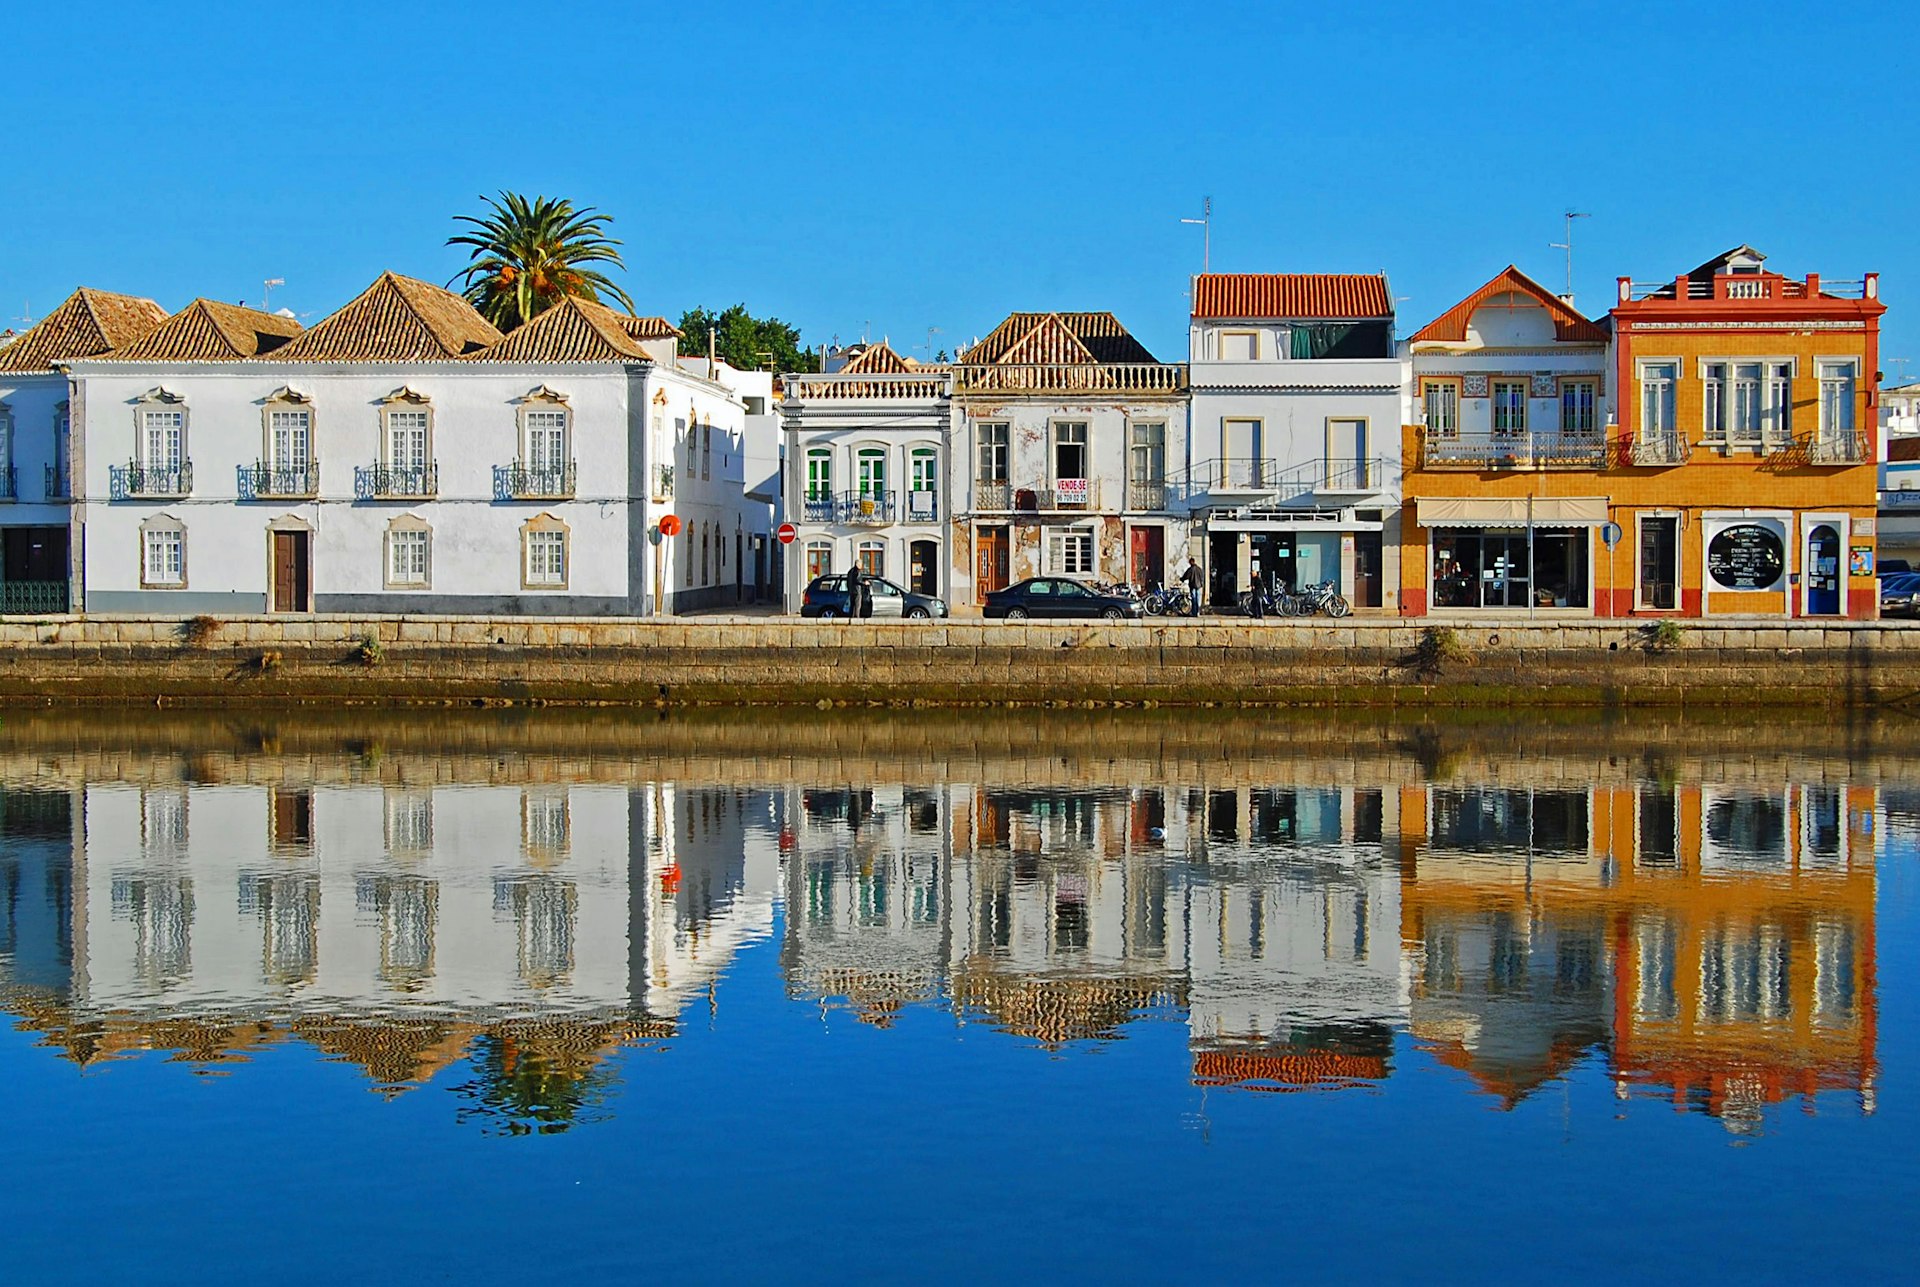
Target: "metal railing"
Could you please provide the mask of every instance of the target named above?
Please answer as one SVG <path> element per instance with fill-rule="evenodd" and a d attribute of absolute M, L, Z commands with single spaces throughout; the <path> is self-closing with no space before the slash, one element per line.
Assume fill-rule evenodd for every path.
<path fill-rule="evenodd" d="M 1024 364 L 966 364 L 953 367 L 955 392 L 989 391 L 1004 392 L 1109 391 L 1140 393 L 1177 393 L 1187 388 L 1188 374 L 1186 364 L 1136 363 L 1060 363 Z"/>
<path fill-rule="evenodd" d="M 355 496 L 360 499 L 403 499 L 432 498 L 438 495 L 437 462 L 419 466 L 399 466 L 377 463 L 371 466 L 355 467 Z"/>
<path fill-rule="evenodd" d="M 1607 463 L 1607 439 L 1599 429 L 1589 432 L 1532 432 L 1512 434 L 1478 434 L 1458 436 L 1441 436 L 1421 429 L 1421 459 L 1423 468 L 1484 470 L 1517 469 L 1602 469 Z"/>
<path fill-rule="evenodd" d="M 193 486 L 193 470 L 190 462 L 183 462 L 176 466 L 147 466 L 132 461 L 125 467 L 109 466 L 109 492 L 112 499 L 160 497 L 183 497 L 191 494 Z"/>
<path fill-rule="evenodd" d="M 802 498 L 802 517 L 806 522 L 827 523 L 837 521 L 839 509 L 837 498 L 829 493 L 816 494 L 808 493 Z"/>
<path fill-rule="evenodd" d="M 17 474 L 16 467 L 12 465 L 7 465 L 0 469 L 0 499 L 9 500 L 14 500 L 18 498 L 17 485 Z"/>
<path fill-rule="evenodd" d="M 1388 464 L 1383 457 L 1308 460 L 1281 468 L 1274 459 L 1233 457 L 1204 460 L 1176 473 L 1168 482 L 1170 492 L 1189 501 L 1203 497 L 1240 494 L 1249 496 L 1306 495 L 1317 492 L 1370 492 L 1384 488 Z"/>
<path fill-rule="evenodd" d="M 1864 436 L 1858 432 L 1822 435 L 1816 431 L 1805 440 L 1807 458 L 1810 463 L 1850 465 L 1864 463 L 1869 459 Z"/>
<path fill-rule="evenodd" d="M 1631 281 L 1626 284 L 1626 295 L 1633 300 L 1663 298 L 1693 300 L 1802 300 L 1810 298 L 1865 298 L 1866 279 L 1823 279 L 1817 275 L 1801 280 L 1762 274 L 1735 274 L 1717 274 L 1709 279 L 1676 278 L 1663 281 Z"/>
<path fill-rule="evenodd" d="M 314 459 L 300 464 L 282 465 L 260 461 L 251 466 L 236 467 L 239 499 L 313 498 L 319 494 L 320 461 Z"/>
<path fill-rule="evenodd" d="M 1686 462 L 1690 456 L 1690 442 L 1679 434 L 1661 434 L 1650 438 L 1636 437 L 1628 444 L 1627 463 L 1636 466 L 1646 467 L 1675 466 Z"/>
<path fill-rule="evenodd" d="M 69 470 L 65 465 L 46 464 L 44 470 L 43 497 L 48 500 L 62 500 L 71 498 L 71 486 Z"/>
<path fill-rule="evenodd" d="M 0 614 L 39 614 L 66 613 L 69 608 L 69 583 L 65 579 L 54 581 L 32 581 L 0 582 Z"/>
<path fill-rule="evenodd" d="M 1167 509 L 1168 497 L 1168 487 L 1164 481 L 1152 481 L 1129 479 L 1126 484 L 1126 508 L 1131 511 L 1161 511 Z"/>
<path fill-rule="evenodd" d="M 939 493 L 934 490 L 911 490 L 906 493 L 906 502 L 905 519 L 909 522 L 934 522 L 940 519 Z"/>
<path fill-rule="evenodd" d="M 890 489 L 864 492 L 849 492 L 841 498 L 841 520 L 848 523 L 877 525 L 895 522 L 896 493 Z"/>
<path fill-rule="evenodd" d="M 948 371 L 943 368 L 935 370 L 879 374 L 846 373 L 789 375 L 783 377 L 783 397 L 790 401 L 809 399 L 879 399 L 898 400 L 935 399 L 946 396 L 952 383 Z"/>
<path fill-rule="evenodd" d="M 576 462 L 570 460 L 563 465 L 528 466 L 524 461 L 494 467 L 494 491 L 497 499 L 555 499 L 572 497 L 576 490 Z"/>
<path fill-rule="evenodd" d="M 1036 512 L 1080 512 L 1100 509 L 1102 505 L 1102 485 L 1100 480 L 1080 480 L 1080 486 L 1015 485 L 997 481 L 976 483 L 974 502 L 976 511 L 1021 513 Z"/>

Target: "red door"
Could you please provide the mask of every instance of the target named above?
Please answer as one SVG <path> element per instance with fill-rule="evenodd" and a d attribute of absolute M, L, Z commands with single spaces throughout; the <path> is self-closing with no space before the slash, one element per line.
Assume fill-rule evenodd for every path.
<path fill-rule="evenodd" d="M 1133 527 L 1130 534 L 1129 576 L 1133 585 L 1141 591 L 1159 588 L 1163 582 L 1164 566 L 1164 528 L 1154 527 Z"/>

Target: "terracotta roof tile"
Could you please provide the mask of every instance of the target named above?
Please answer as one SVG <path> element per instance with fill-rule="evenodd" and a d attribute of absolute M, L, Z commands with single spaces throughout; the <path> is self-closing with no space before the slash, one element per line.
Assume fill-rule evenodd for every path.
<path fill-rule="evenodd" d="M 642 317 L 613 311 L 620 324 L 633 338 L 641 340 L 653 340 L 683 337 L 683 331 L 663 317 Z"/>
<path fill-rule="evenodd" d="M 1392 318 L 1394 309 L 1384 274 L 1202 274 L 1195 279 L 1193 316 L 1199 318 L 1265 320 L 1352 320 Z"/>
<path fill-rule="evenodd" d="M 140 340 L 111 354 L 117 359 L 140 361 L 222 361 L 254 357 L 281 347 L 302 331 L 294 319 L 203 298 L 195 301 Z"/>
<path fill-rule="evenodd" d="M 439 286 L 387 272 L 352 301 L 268 356 L 273 361 L 355 362 L 360 361 L 414 361 L 460 358 L 499 341 L 503 337 L 464 298 Z"/>
<path fill-rule="evenodd" d="M 971 364 L 1081 363 L 1157 363 L 1157 359 L 1127 331 L 1112 312 L 1016 313 L 1011 314 L 996 329 L 961 355 L 961 362 Z"/>
<path fill-rule="evenodd" d="M 1606 343 L 1608 337 L 1604 328 L 1589 320 L 1510 264 L 1501 273 L 1412 336 L 1410 342 L 1464 342 L 1472 313 L 1495 296 L 1518 293 L 1533 298 L 1553 317 L 1558 341 L 1573 343 Z"/>
<path fill-rule="evenodd" d="M 917 364 L 897 354 L 884 342 L 869 347 L 842 368 L 840 374 L 904 374 L 915 371 Z"/>
<path fill-rule="evenodd" d="M 152 300 L 82 287 L 31 329 L 0 350 L 0 371 L 22 372 L 51 370 L 56 363 L 87 357 L 99 357 L 140 340 L 167 319 L 166 311 Z"/>
<path fill-rule="evenodd" d="M 472 361 L 627 362 L 652 360 L 642 345 L 642 338 L 666 338 L 663 334 L 637 334 L 631 323 L 665 322 L 661 319 L 632 318 L 600 304 L 568 296 L 491 346 L 468 355 Z"/>

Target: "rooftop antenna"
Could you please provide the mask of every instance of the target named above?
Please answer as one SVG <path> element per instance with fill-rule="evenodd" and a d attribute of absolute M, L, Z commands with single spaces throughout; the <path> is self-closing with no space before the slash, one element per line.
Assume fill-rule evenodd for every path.
<path fill-rule="evenodd" d="M 1203 199 L 1203 215 L 1199 218 L 1181 218 L 1180 223 L 1187 225 L 1200 225 L 1203 229 L 1203 274 L 1208 273 L 1210 266 L 1210 223 L 1212 211 L 1212 197 L 1208 196 Z"/>
<path fill-rule="evenodd" d="M 929 363 L 934 362 L 934 336 L 943 332 L 941 328 L 929 325 L 926 329 L 927 338 L 925 346 Z"/>
<path fill-rule="evenodd" d="M 273 277 L 263 280 L 263 301 L 261 311 L 270 313 L 270 294 L 273 287 L 286 284 L 284 278 Z"/>
<path fill-rule="evenodd" d="M 34 324 L 29 299 L 23 299 L 23 314 L 11 319 L 19 322 L 29 328 Z"/>
<path fill-rule="evenodd" d="M 1592 217 L 1590 213 L 1567 210 L 1564 214 L 1566 225 L 1566 240 L 1562 243 L 1550 243 L 1550 248 L 1562 249 L 1565 253 L 1566 261 L 1566 289 L 1563 299 L 1571 307 L 1574 301 L 1573 280 L 1573 220 L 1580 218 Z"/>

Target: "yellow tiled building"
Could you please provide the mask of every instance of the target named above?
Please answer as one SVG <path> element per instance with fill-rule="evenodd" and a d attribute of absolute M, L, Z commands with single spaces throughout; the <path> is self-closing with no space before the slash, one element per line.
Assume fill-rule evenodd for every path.
<path fill-rule="evenodd" d="M 1597 616 L 1734 614 L 1869 618 L 1877 615 L 1875 411 L 1880 304 L 1875 274 L 1849 284 L 1766 272 L 1761 255 L 1744 245 L 1658 286 L 1621 281 L 1608 336 L 1561 301 L 1510 269 L 1410 341 L 1418 424 L 1406 428 L 1401 604 L 1406 615 L 1453 609 L 1517 609 Z"/>

